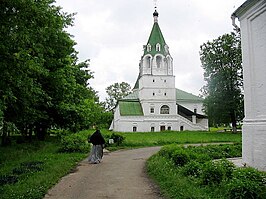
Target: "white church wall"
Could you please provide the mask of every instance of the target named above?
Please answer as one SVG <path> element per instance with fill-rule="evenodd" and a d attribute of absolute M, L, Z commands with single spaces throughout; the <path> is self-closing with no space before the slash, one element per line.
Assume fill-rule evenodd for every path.
<path fill-rule="evenodd" d="M 206 120 L 202 119 L 199 124 L 194 124 L 190 121 L 177 115 L 152 115 L 148 116 L 126 116 L 122 117 L 117 120 L 114 120 L 113 129 L 114 131 L 121 132 L 133 132 L 133 127 L 138 132 L 151 132 L 152 130 L 152 126 L 155 132 L 157 132 L 161 131 L 161 127 L 164 126 L 164 129 L 167 130 L 169 129 L 174 131 L 189 130 L 195 131 L 196 130 L 208 130 L 208 124 Z"/>
<path fill-rule="evenodd" d="M 177 102 L 173 101 L 166 101 L 168 100 L 162 101 L 153 101 L 147 100 L 149 101 L 144 100 L 142 101 L 141 102 L 143 110 L 145 116 L 148 115 L 161 115 L 160 112 L 160 110 L 163 105 L 167 105 L 169 108 L 169 115 L 176 115 L 177 112 L 175 103 Z M 151 112 L 151 108 L 153 108 L 154 112 L 154 113 Z"/>
<path fill-rule="evenodd" d="M 143 75 L 139 81 L 139 88 L 144 88 L 142 87 L 149 88 L 175 88 L 175 76 L 155 75 L 152 76 L 148 75 Z"/>
<path fill-rule="evenodd" d="M 241 29 L 241 36 L 244 78 L 244 93 L 245 113 L 245 117 L 243 122 L 242 137 L 243 162 L 250 166 L 266 171 L 266 131 L 266 55 L 266 1 L 258 1 L 251 7 L 245 10 L 245 14 L 241 13 L 239 18 Z"/>

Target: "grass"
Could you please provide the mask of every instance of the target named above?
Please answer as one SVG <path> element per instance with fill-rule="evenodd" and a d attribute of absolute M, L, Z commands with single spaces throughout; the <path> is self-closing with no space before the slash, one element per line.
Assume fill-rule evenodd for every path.
<path fill-rule="evenodd" d="M 3 199 L 36 199 L 43 198 L 46 192 L 73 168 L 77 165 L 77 163 L 86 157 L 89 153 L 60 153 L 59 150 L 61 146 L 60 140 L 55 136 L 51 136 L 45 141 L 35 141 L 31 143 L 14 144 L 8 147 L 0 147 L 0 198 Z M 241 134 L 206 132 L 191 132 L 187 131 L 181 132 L 164 131 L 166 132 L 126 133 L 113 132 L 103 129 L 102 132 L 105 136 L 115 133 L 121 134 L 125 137 L 125 141 L 119 146 L 111 146 L 107 149 L 115 150 L 121 148 L 131 148 L 153 146 L 160 146 L 172 143 L 178 143 L 182 144 L 187 143 L 199 143 L 222 142 L 241 142 Z M 1 185 L 1 177 L 4 177 L 8 175 L 17 177 L 17 183 Z M 86 142 L 88 135 L 92 134 L 95 130 L 87 130 L 79 133 L 83 137 L 85 142 Z M 22 165 L 27 165 L 30 163 L 34 163 L 41 162 L 36 171 L 33 167 L 26 168 Z M 20 171 L 13 174 L 14 171 Z"/>
<path fill-rule="evenodd" d="M 43 198 L 48 189 L 58 182 L 60 178 L 67 174 L 72 168 L 76 166 L 79 161 L 85 158 L 87 154 L 81 153 L 59 153 L 58 150 L 59 145 L 58 141 L 55 137 L 51 137 L 45 142 L 36 141 L 30 144 L 29 143 L 19 144 L 13 145 L 9 147 L 0 147 L 0 176 L 10 175 L 14 176 L 13 171 L 15 169 L 22 169 L 22 174 L 16 175 L 18 182 L 11 184 L 0 185 L 0 198 L 5 199 L 34 199 Z M 38 171 L 34 170 L 23 170 L 22 164 L 34 162 L 43 162 L 40 166 Z"/>
<path fill-rule="evenodd" d="M 188 131 L 178 132 L 170 131 L 167 131 L 163 132 L 156 132 L 150 133 L 152 132 L 144 133 L 122 133 L 120 134 L 126 137 L 124 144 L 126 146 L 157 146 L 169 144 L 174 143 L 182 144 L 193 143 L 201 143 L 222 142 L 241 142 L 241 134 L 224 133 L 208 132 L 194 132 Z"/>

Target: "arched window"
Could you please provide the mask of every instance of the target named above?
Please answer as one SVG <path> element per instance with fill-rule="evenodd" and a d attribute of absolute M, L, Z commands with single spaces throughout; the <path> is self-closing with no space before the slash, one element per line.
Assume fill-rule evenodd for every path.
<path fill-rule="evenodd" d="M 150 52 L 151 50 L 151 45 L 149 43 L 147 46 L 147 52 Z"/>
<path fill-rule="evenodd" d="M 158 42 L 156 45 L 156 51 L 160 51 L 160 44 Z"/>
<path fill-rule="evenodd" d="M 162 59 L 160 56 L 157 56 L 156 59 L 157 68 L 160 68 L 161 67 Z"/>
<path fill-rule="evenodd" d="M 151 66 L 151 56 L 150 58 L 149 56 L 145 58 L 145 65 L 143 66 L 150 68 Z"/>
<path fill-rule="evenodd" d="M 163 105 L 160 110 L 160 114 L 169 114 L 169 106 L 165 105 Z"/>

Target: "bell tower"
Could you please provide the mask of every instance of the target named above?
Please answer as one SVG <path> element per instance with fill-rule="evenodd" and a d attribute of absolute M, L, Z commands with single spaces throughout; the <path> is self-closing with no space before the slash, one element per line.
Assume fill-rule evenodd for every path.
<path fill-rule="evenodd" d="M 134 88 L 139 90 L 139 99 L 143 109 L 144 115 L 152 115 L 161 114 L 162 107 L 168 107 L 168 111 L 167 115 L 173 115 L 177 113 L 176 102 L 175 77 L 173 74 L 173 60 L 170 54 L 168 45 L 166 43 L 158 23 L 158 17 L 159 15 L 155 6 L 155 10 L 153 14 L 154 21 L 153 25 L 147 44 L 142 47 L 144 52 L 141 58 L 139 66 L 139 76 Z"/>
<path fill-rule="evenodd" d="M 141 56 L 140 67 L 140 76 L 148 74 L 151 75 L 173 75 L 173 60 L 169 52 L 169 48 L 165 41 L 162 33 L 159 26 L 158 21 L 158 17 L 159 15 L 156 9 L 155 10 L 153 14 L 154 22 L 153 27 L 148 40 L 147 44 L 143 46 L 144 53 L 142 57 Z"/>

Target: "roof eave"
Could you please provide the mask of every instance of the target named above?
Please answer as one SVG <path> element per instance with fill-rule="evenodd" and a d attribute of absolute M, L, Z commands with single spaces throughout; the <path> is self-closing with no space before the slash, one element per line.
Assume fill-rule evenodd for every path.
<path fill-rule="evenodd" d="M 245 14 L 248 10 L 258 2 L 262 0 L 248 0 L 246 1 L 239 7 L 233 12 L 232 16 L 238 17 L 238 18 Z"/>

